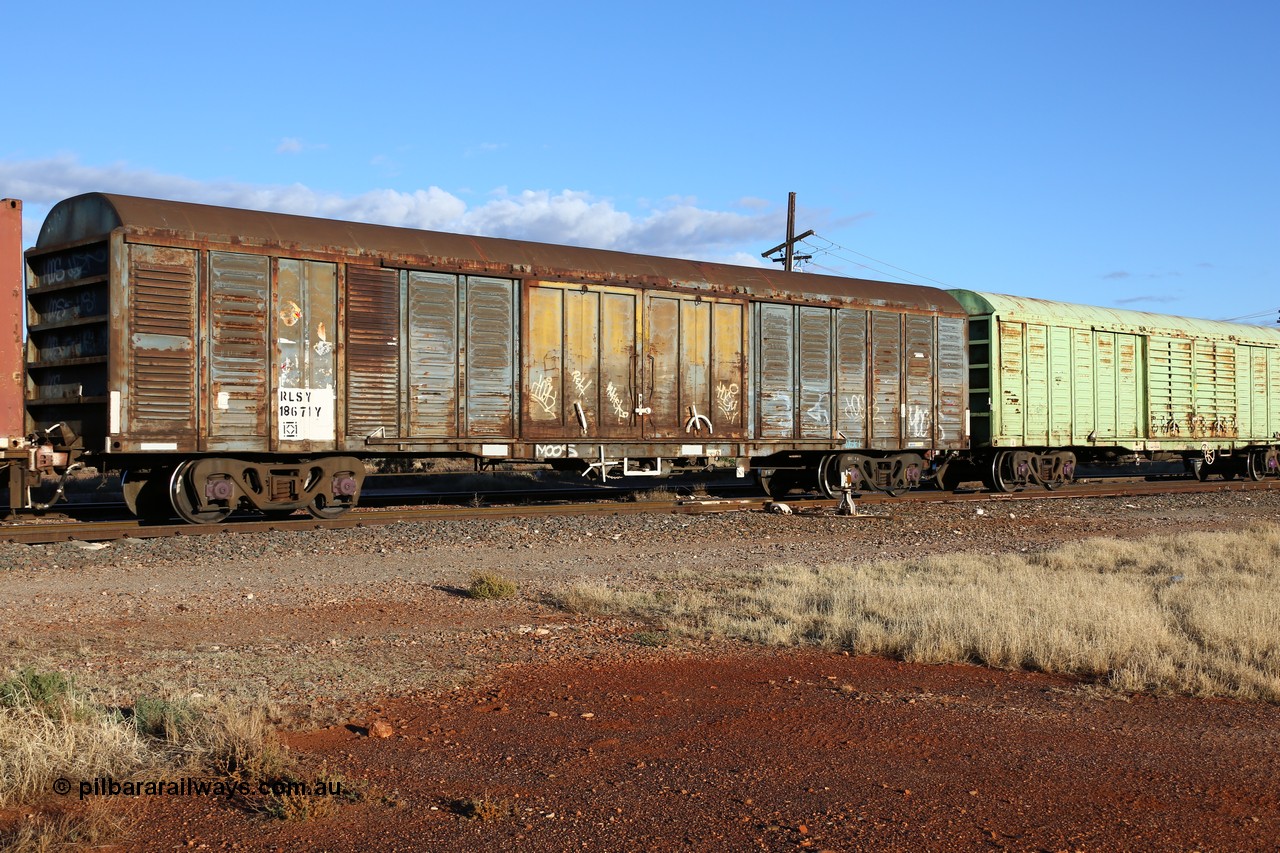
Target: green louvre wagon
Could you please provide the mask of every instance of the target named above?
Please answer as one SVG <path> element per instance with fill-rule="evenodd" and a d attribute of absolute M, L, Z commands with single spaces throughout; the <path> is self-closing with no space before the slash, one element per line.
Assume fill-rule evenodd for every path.
<path fill-rule="evenodd" d="M 1095 463 L 1131 458 L 1182 459 L 1202 479 L 1214 472 L 1230 479 L 1240 474 L 1255 479 L 1280 472 L 1280 330 L 1260 327 L 953 289 L 952 294 L 969 312 L 971 452 L 968 465 L 949 471 L 944 478 L 953 483 L 964 475 L 981 476 L 993 489 L 1006 490 L 1035 482 L 1050 486 L 1071 479 L 1077 461 Z"/>

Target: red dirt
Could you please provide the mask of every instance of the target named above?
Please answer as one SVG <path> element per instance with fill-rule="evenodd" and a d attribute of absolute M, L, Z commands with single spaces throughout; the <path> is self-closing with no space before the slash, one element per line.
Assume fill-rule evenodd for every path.
<path fill-rule="evenodd" d="M 351 722 L 288 737 L 307 779 L 324 770 L 365 793 L 361 800 L 304 821 L 278 821 L 216 796 L 104 797 L 93 801 L 134 820 L 121 850 L 199 849 L 294 850 L 954 850 L 1276 850 L 1280 836 L 1280 705 L 1160 696 L 1123 697 L 1071 679 L 966 666 L 920 666 L 811 650 L 777 650 L 675 637 L 676 646 L 646 647 L 646 624 L 573 615 L 547 604 L 567 583 L 606 583 L 623 590 L 677 587 L 683 569 L 707 576 L 777 564 L 962 550 L 980 554 L 1045 547 L 1102 533 L 1125 537 L 1227 529 L 1280 519 L 1280 492 L 1202 496 L 1014 503 L 895 505 L 892 518 L 848 519 L 769 516 L 563 518 L 494 525 L 476 521 L 328 533 L 230 536 L 125 542 L 106 548 L 0 546 L 0 627 L 13 665 L 63 670 L 95 690 L 100 703 L 160 695 L 252 696 L 258 689 L 295 720 Z M 476 569 L 498 572 L 520 583 L 516 600 L 478 602 L 456 594 Z M 62 807 L 74 816 L 87 807 L 74 793 L 0 810 L 0 840 L 29 814 Z M 468 819 L 457 812 L 464 801 L 489 806 L 489 819 Z M 366 730 L 381 720 L 392 726 L 389 738 L 370 737 Z M 168 779 L 200 776 L 171 769 Z"/>
<path fill-rule="evenodd" d="M 278 850 L 489 850 L 827 849 L 1210 850 L 1273 849 L 1280 834 L 1280 709 L 1265 705 L 1164 697 L 1109 698 L 1062 678 L 961 666 L 919 666 L 819 652 L 768 653 L 734 648 L 723 654 L 689 657 L 642 651 L 631 660 L 513 667 L 482 688 L 457 691 L 436 702 L 393 702 L 370 716 L 393 724 L 393 737 L 375 739 L 353 724 L 293 737 L 291 745 L 302 758 L 372 785 L 364 802 L 342 808 L 339 816 L 293 823 L 255 818 L 218 801 L 154 800 L 142 814 L 152 850 L 176 846 Z M 468 799 L 487 801 L 509 810 L 494 819 L 466 819 L 450 803 Z"/>

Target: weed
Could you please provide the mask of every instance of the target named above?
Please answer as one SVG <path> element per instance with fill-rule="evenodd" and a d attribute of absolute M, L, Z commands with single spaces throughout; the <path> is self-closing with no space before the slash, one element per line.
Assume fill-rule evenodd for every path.
<path fill-rule="evenodd" d="M 504 599 L 515 597 L 517 590 L 517 585 L 512 581 L 500 575 L 489 573 L 477 573 L 472 576 L 470 584 L 467 589 L 467 595 L 471 598 L 479 600 Z"/>
<path fill-rule="evenodd" d="M 141 696 L 136 699 L 132 714 L 132 720 L 139 733 L 155 739 L 173 743 L 179 742 L 195 720 L 197 715 L 191 705 L 187 702 Z"/>
<path fill-rule="evenodd" d="M 338 812 L 339 799 L 320 792 L 318 788 L 311 788 L 312 783 L 290 774 L 271 780 L 266 783 L 270 792 L 261 808 L 263 813 L 275 819 L 289 821 L 301 821 L 332 816 Z"/>
<path fill-rule="evenodd" d="M 200 708 L 198 718 L 192 722 L 182 743 L 190 761 L 218 775 L 262 779 L 283 778 L 293 767 L 293 761 L 268 721 L 265 708 L 258 704 L 246 706 L 238 703 L 216 702 Z"/>
<path fill-rule="evenodd" d="M 664 631 L 639 631 L 631 634 L 628 638 L 629 642 L 642 646 L 649 647 L 667 647 L 671 642 L 669 633 Z"/>
<path fill-rule="evenodd" d="M 3 682 L 0 682 L 0 706 L 11 708 L 35 708 L 51 713 L 61 704 L 72 698 L 73 684 L 69 677 L 59 672 L 40 673 L 29 666 Z"/>
<path fill-rule="evenodd" d="M 497 820 L 509 817 L 514 814 L 514 806 L 508 801 L 504 799 L 495 799 L 485 796 L 453 799 L 446 804 L 449 810 L 467 819 L 485 821 Z"/>

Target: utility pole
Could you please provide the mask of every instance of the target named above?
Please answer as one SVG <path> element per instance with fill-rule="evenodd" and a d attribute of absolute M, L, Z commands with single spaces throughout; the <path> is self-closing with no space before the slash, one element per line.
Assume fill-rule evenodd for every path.
<path fill-rule="evenodd" d="M 815 234 L 814 230 L 811 229 L 797 236 L 795 234 L 795 206 L 796 192 L 789 192 L 786 241 L 762 253 L 762 257 L 768 258 L 780 250 L 784 251 L 784 256 L 780 258 L 772 258 L 773 262 L 784 263 L 784 270 L 788 272 L 794 271 L 794 261 L 811 259 L 812 255 L 795 255 L 794 248 L 796 243 Z"/>

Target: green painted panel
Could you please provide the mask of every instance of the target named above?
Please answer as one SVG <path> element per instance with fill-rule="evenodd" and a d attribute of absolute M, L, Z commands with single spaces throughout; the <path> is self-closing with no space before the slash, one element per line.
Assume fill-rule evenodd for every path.
<path fill-rule="evenodd" d="M 998 315 L 1001 320 L 1078 328 L 1096 328 L 1116 332 L 1239 341 L 1280 347 L 1280 329 L 1111 308 L 1107 308 L 964 290 L 952 290 L 948 293 L 954 297 L 973 315 Z"/>
<path fill-rule="evenodd" d="M 1189 435 L 1194 404 L 1194 383 L 1192 351 L 1194 344 L 1191 339 L 1154 336 L 1148 340 L 1148 390 L 1149 400 L 1148 423 L 1149 437 L 1161 441 Z"/>
<path fill-rule="evenodd" d="M 1073 366 L 1073 397 L 1075 404 L 1075 415 L 1073 423 L 1073 444 L 1088 444 L 1090 434 L 1094 431 L 1096 423 L 1096 414 L 1095 365 L 1093 355 L 1093 335 L 1091 331 L 1083 329 L 1072 330 L 1073 344 L 1072 362 Z"/>
<path fill-rule="evenodd" d="M 1025 328 L 1026 353 L 1024 365 L 1025 373 L 1025 424 L 1024 439 L 1027 444 L 1043 445 L 1048 443 L 1049 422 L 1047 329 L 1043 324 L 1028 324 Z"/>
<path fill-rule="evenodd" d="M 1268 387 L 1270 391 L 1268 399 L 1269 422 L 1266 430 L 1266 434 L 1280 439 L 1280 388 L 1276 387 L 1280 385 L 1280 349 L 1270 349 L 1268 353 Z"/>
<path fill-rule="evenodd" d="M 1191 432 L 1191 438 L 1234 438 L 1238 433 L 1237 423 L 1235 345 L 1213 340 L 1196 340 L 1195 345 L 1194 382 L 1195 396 Z"/>
<path fill-rule="evenodd" d="M 1115 334 L 1106 332 L 1097 332 L 1094 337 L 1095 372 L 1096 380 L 1095 390 L 1096 412 L 1094 431 L 1097 443 L 1108 444 L 1116 437 L 1116 413 L 1117 385 L 1116 350 Z"/>
<path fill-rule="evenodd" d="M 1118 334 L 1116 340 L 1117 375 L 1116 426 L 1116 437 L 1126 443 L 1141 437 L 1145 431 L 1143 426 L 1145 419 L 1142 415 L 1145 409 L 1143 373 L 1140 352 L 1143 339 L 1136 335 Z"/>
<path fill-rule="evenodd" d="M 1236 362 L 1237 366 L 1235 396 L 1237 407 L 1238 436 L 1245 437 L 1251 434 L 1253 427 L 1253 412 L 1255 405 L 1252 394 L 1252 385 L 1251 381 L 1252 371 L 1251 347 L 1243 345 L 1236 348 Z"/>
<path fill-rule="evenodd" d="M 1049 419 L 1050 436 L 1048 444 L 1056 446 L 1066 446 L 1072 444 L 1073 422 L 1072 352 L 1072 338 L 1070 330 L 1062 327 L 1050 327 L 1049 332 L 1048 353 Z"/>
<path fill-rule="evenodd" d="M 1249 395 L 1251 399 L 1251 419 L 1248 437 L 1260 440 L 1268 440 L 1280 425 L 1272 426 L 1273 422 L 1270 417 L 1269 404 L 1277 395 L 1271 389 L 1268 377 L 1268 357 L 1270 350 L 1259 347 L 1248 347 L 1250 368 Z"/>
<path fill-rule="evenodd" d="M 997 407 L 998 417 L 995 432 L 1001 446 L 1022 444 L 1025 427 L 1024 348 L 1025 328 L 1022 324 L 1002 322 L 998 324 L 999 330 L 999 388 L 992 391 L 999 394 Z"/>
<path fill-rule="evenodd" d="M 1001 446 L 1115 445 L 1143 450 L 1151 439 L 1153 449 L 1197 449 L 1205 442 L 1223 448 L 1280 439 L 1280 330 L 955 290 L 951 294 L 972 313 L 971 322 L 981 329 L 993 328 L 999 337 L 988 345 L 973 334 L 971 383 L 974 424 L 990 427 L 991 443 Z M 988 375 L 993 386 L 989 395 L 980 388 Z M 985 357 L 994 361 L 988 369 L 979 365 Z"/>

